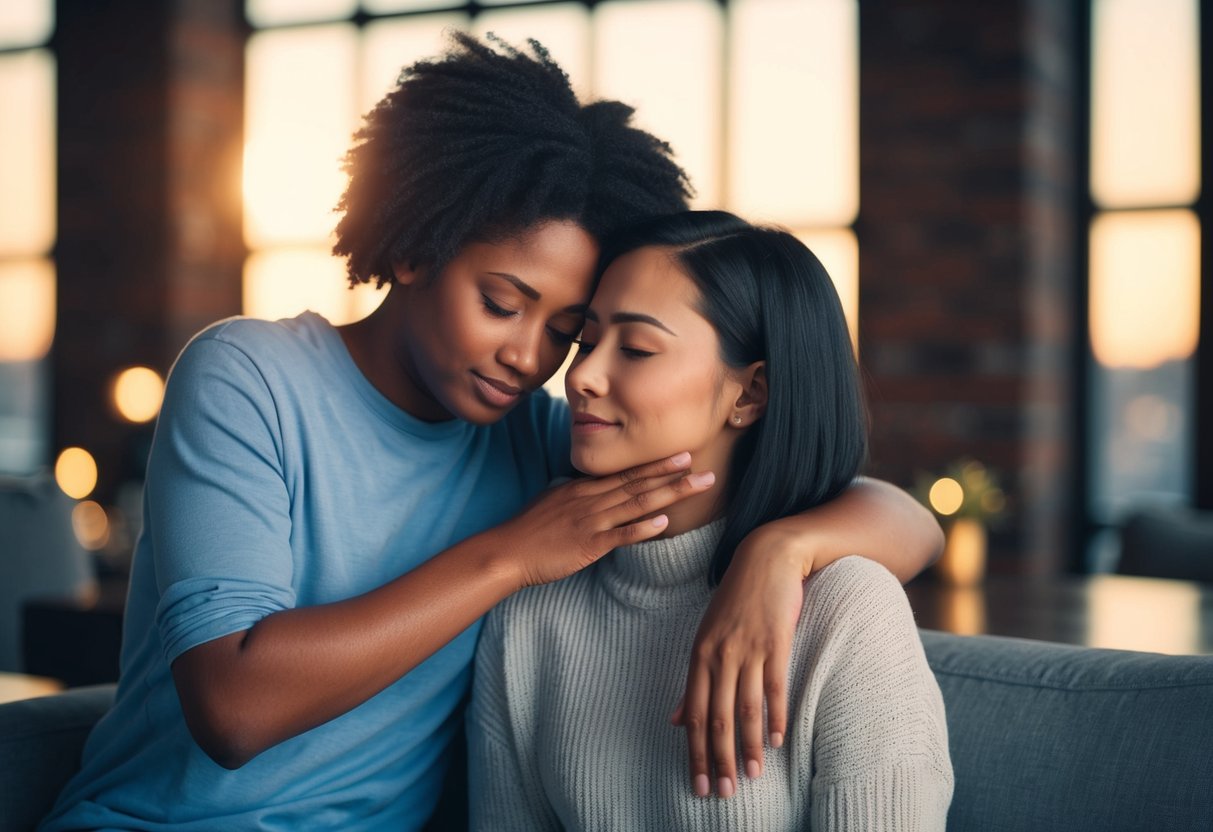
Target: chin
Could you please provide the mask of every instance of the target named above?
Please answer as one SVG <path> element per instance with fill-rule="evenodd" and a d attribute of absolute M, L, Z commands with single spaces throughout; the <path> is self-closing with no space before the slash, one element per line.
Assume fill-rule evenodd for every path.
<path fill-rule="evenodd" d="M 571 455 L 572 466 L 582 473 L 594 477 L 601 477 L 616 473 L 630 467 L 630 464 L 618 464 L 600 454 L 593 454 L 579 448 L 574 444 Z"/>

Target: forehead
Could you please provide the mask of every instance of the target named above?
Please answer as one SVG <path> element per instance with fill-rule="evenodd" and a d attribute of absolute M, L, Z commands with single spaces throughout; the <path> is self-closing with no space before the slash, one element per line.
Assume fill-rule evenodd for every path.
<path fill-rule="evenodd" d="M 626 254 L 614 260 L 604 273 L 590 305 L 601 317 L 615 311 L 637 312 L 652 315 L 662 319 L 689 316 L 701 317 L 698 312 L 699 294 L 697 287 L 676 262 L 670 248 L 646 247 Z"/>
<path fill-rule="evenodd" d="M 475 242 L 466 246 L 452 262 L 479 274 L 505 274 L 514 276 L 538 292 L 545 302 L 552 300 L 558 307 L 584 303 L 591 291 L 598 254 L 598 245 L 594 238 L 576 223 L 565 221 L 548 221 L 518 234 L 492 242 Z"/>

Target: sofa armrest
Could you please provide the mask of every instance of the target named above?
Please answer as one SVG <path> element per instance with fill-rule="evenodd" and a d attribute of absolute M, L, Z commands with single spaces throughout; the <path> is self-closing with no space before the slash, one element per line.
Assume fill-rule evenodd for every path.
<path fill-rule="evenodd" d="M 1035 641 L 987 636 L 960 636 L 925 630 L 921 633 L 928 660 L 944 695 L 956 788 L 947 826 L 950 832 L 1020 830 L 1175 830 L 1213 829 L 1213 659 L 1207 656 L 1180 656 L 1078 647 Z"/>
<path fill-rule="evenodd" d="M 0 832 L 31 829 L 49 810 L 62 787 L 79 767 L 82 748 L 94 724 L 112 705 L 116 686 L 111 684 L 72 689 L 56 695 L 0 704 Z"/>

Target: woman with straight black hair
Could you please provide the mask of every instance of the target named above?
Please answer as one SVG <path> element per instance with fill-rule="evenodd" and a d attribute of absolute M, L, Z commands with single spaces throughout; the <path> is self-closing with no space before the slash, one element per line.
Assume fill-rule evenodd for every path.
<path fill-rule="evenodd" d="M 598 477 L 679 447 L 690 448 L 696 470 L 713 471 L 724 485 L 664 510 L 670 521 L 661 538 L 624 546 L 565 581 L 525 590 L 491 612 L 480 643 L 470 720 L 472 823 L 474 829 L 944 829 L 953 784 L 942 701 L 900 584 L 883 566 L 856 556 L 819 564 L 807 584 L 790 667 L 788 741 L 773 737 L 765 760 L 744 759 L 742 778 L 697 776 L 693 794 L 686 794 L 675 763 L 683 752 L 668 717 L 682 691 L 697 624 L 739 541 L 755 527 L 828 501 L 856 479 L 866 454 L 865 417 L 854 355 L 839 298 L 825 269 L 803 244 L 786 231 L 756 227 L 724 212 L 684 212 L 636 226 L 603 248 L 602 272 L 565 386 L 573 413 L 572 459 L 577 470 Z"/>

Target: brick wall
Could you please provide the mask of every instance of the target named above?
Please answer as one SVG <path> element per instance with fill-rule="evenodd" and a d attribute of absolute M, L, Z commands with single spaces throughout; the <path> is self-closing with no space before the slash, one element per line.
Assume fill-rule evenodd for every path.
<path fill-rule="evenodd" d="M 1070 377 L 1074 228 L 1072 218 L 1072 32 L 1070 2 L 961 3 L 950 0 L 900 0 L 861 4 L 861 208 L 858 228 L 861 250 L 861 357 L 868 375 L 873 422 L 873 472 L 902 484 L 912 483 L 916 472 L 939 471 L 959 457 L 972 456 L 1001 472 L 1010 500 L 1010 513 L 992 538 L 994 569 L 1043 572 L 1064 566 L 1070 470 L 1068 413 L 1074 393 Z"/>
<path fill-rule="evenodd" d="M 189 336 L 210 321 L 239 312 L 242 249 L 239 177 L 242 135 L 243 21 L 239 0 L 177 0 L 149 3 L 138 0 L 60 0 L 57 7 L 58 101 L 58 309 L 53 361 L 54 448 L 79 443 L 95 455 L 101 472 L 97 495 L 106 500 L 131 464 L 132 444 L 146 441 L 147 427 L 126 426 L 111 410 L 109 386 L 115 372 L 131 364 L 150 364 L 163 375 Z"/>

